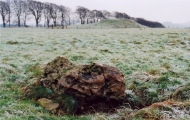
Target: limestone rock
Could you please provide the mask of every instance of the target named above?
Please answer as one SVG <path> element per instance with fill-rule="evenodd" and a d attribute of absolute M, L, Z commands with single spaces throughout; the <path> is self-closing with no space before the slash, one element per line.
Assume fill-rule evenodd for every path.
<path fill-rule="evenodd" d="M 74 71 L 70 71 L 68 75 L 62 76 L 58 83 L 61 88 L 61 90 L 68 94 L 70 94 L 78 98 L 83 99 L 89 99 L 101 98 L 105 97 L 108 100 L 114 99 L 115 100 L 120 100 L 124 98 L 125 96 L 125 83 L 123 74 L 117 69 L 116 68 L 105 65 L 95 64 L 91 64 L 93 65 L 85 65 L 79 70 Z"/>
<path fill-rule="evenodd" d="M 95 63 L 88 65 L 83 65 L 77 66 L 70 62 L 66 58 L 60 57 L 55 58 L 52 62 L 48 63 L 44 69 L 44 73 L 41 78 L 38 79 L 38 83 L 43 87 L 53 90 L 53 94 L 54 93 L 50 99 L 57 101 L 62 108 L 65 108 L 65 106 L 69 106 L 73 111 L 75 107 L 72 107 L 68 105 L 73 105 L 71 102 L 65 103 L 60 102 L 65 99 L 67 99 L 61 96 L 66 95 L 72 96 L 77 102 L 76 111 L 87 111 L 91 108 L 103 110 L 104 111 L 103 109 L 107 109 L 113 108 L 123 101 L 125 97 L 125 83 L 124 76 L 117 68 L 106 65 L 99 64 Z M 50 109 L 53 106 L 53 108 L 56 108 L 58 104 L 52 104 L 51 102 L 50 108 L 46 105 L 46 109 Z"/>
<path fill-rule="evenodd" d="M 42 98 L 38 100 L 39 104 L 47 110 L 51 110 L 55 109 L 59 107 L 59 104 L 57 103 L 53 103 L 52 100 L 46 99 L 47 98 Z"/>

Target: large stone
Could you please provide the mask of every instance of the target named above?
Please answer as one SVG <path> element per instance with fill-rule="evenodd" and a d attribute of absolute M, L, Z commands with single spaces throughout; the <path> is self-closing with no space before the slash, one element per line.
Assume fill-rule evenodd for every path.
<path fill-rule="evenodd" d="M 38 83 L 43 87 L 50 89 L 54 91 L 54 93 L 50 99 L 55 101 L 59 101 L 60 106 L 64 106 L 64 102 L 65 100 L 60 99 L 61 96 L 66 95 L 73 96 L 71 97 L 75 98 L 78 104 L 77 105 L 76 111 L 79 113 L 84 113 L 85 111 L 89 112 L 92 108 L 96 110 L 105 111 L 112 109 L 110 108 L 115 109 L 114 107 L 118 106 L 122 102 L 125 97 L 125 83 L 124 76 L 117 68 L 105 65 L 99 64 L 94 63 L 90 65 L 87 65 L 77 66 L 72 63 L 70 63 L 66 58 L 60 57 L 55 58 L 52 62 L 48 63 L 44 69 L 44 73 L 41 78 L 38 79 Z"/>
<path fill-rule="evenodd" d="M 58 83 L 62 91 L 66 92 L 65 93 L 73 95 L 78 98 L 82 99 L 86 99 L 105 98 L 108 100 L 114 99 L 115 100 L 120 100 L 124 98 L 125 96 L 125 83 L 123 74 L 117 69 L 116 68 L 105 65 L 95 64 L 91 64 L 93 65 L 88 65 L 82 66 L 82 68 L 78 70 L 71 71 L 65 75 L 64 74 L 58 82 Z"/>
<path fill-rule="evenodd" d="M 93 65 L 85 65 L 80 68 L 81 69 L 71 71 L 67 74 L 61 77 L 61 78 L 58 82 L 59 87 L 60 85 L 60 90 L 65 93 L 73 96 L 76 97 L 79 102 L 79 104 L 78 109 L 86 111 L 88 111 L 89 107 L 95 107 L 96 110 L 98 108 L 97 104 L 103 103 L 100 105 L 105 107 L 104 108 L 108 107 L 108 106 L 112 107 L 116 106 L 124 99 L 125 95 L 125 83 L 123 74 L 117 69 L 116 68 L 105 65 L 95 64 L 91 64 Z M 99 107 L 102 109 L 100 106 Z"/>

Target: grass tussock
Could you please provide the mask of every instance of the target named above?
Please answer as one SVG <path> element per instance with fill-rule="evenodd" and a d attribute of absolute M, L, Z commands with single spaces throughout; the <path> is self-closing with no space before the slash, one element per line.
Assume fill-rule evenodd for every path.
<path fill-rule="evenodd" d="M 8 41 L 7 44 L 14 45 L 15 44 L 19 44 L 19 42 L 17 41 Z"/>

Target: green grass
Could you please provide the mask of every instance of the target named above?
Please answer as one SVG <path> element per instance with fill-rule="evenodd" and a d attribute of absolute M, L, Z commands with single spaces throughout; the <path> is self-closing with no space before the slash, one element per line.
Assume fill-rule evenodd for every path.
<path fill-rule="evenodd" d="M 116 112 L 115 118 L 110 114 L 101 113 L 90 115 L 74 116 L 70 115 L 62 116 L 56 116 L 51 114 L 38 105 L 32 100 L 27 100 L 23 99 L 22 94 L 19 92 L 22 87 L 34 82 L 36 78 L 40 76 L 43 71 L 41 69 L 45 64 L 51 61 L 58 56 L 64 56 L 76 64 L 86 64 L 94 62 L 111 65 L 116 67 L 122 71 L 126 80 L 126 87 L 128 87 L 135 81 L 141 81 L 136 83 L 139 85 L 133 86 L 137 91 L 144 90 L 146 94 L 144 100 L 150 104 L 156 101 L 159 101 L 168 97 L 168 93 L 175 91 L 179 87 L 190 83 L 190 76 L 189 72 L 190 68 L 189 40 L 190 36 L 190 31 L 187 29 L 151 29 L 147 28 L 143 29 L 136 28 L 120 29 L 69 29 L 65 30 L 59 29 L 39 29 L 29 28 L 25 29 L 11 28 L 1 29 L 0 50 L 0 119 L 13 120 L 42 119 L 47 120 L 49 119 L 54 120 L 58 120 L 62 119 L 67 120 L 74 120 L 107 119 L 117 119 L 125 117 Z M 130 94 L 126 101 L 136 105 L 141 103 L 141 99 L 135 94 Z M 114 24 L 114 21 L 102 21 L 101 25 Z M 182 92 L 185 99 L 189 100 L 186 92 Z M 160 93 L 155 93 L 160 89 L 164 89 L 164 91 L 160 91 Z"/>
<path fill-rule="evenodd" d="M 68 27 L 70 29 L 74 29 L 72 28 L 77 29 L 112 29 L 127 28 L 139 28 L 141 29 L 148 28 L 135 22 L 131 20 L 125 19 L 105 19 L 107 20 L 103 20 L 97 23 L 87 24 L 80 26 L 73 25 Z M 106 36 L 106 34 L 102 35 L 105 36 Z"/>
<path fill-rule="evenodd" d="M 140 28 L 144 26 L 138 24 L 131 20 L 123 19 L 117 20 L 111 19 L 113 20 L 109 19 L 111 20 L 103 20 L 98 23 L 97 26 L 112 26 L 114 28 Z"/>

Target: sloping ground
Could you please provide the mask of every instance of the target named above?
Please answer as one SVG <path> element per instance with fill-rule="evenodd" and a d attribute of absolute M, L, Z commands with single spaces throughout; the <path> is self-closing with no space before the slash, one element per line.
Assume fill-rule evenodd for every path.
<path fill-rule="evenodd" d="M 119 19 L 121 20 L 115 19 L 111 19 L 109 20 L 102 20 L 102 21 L 98 23 L 98 25 L 103 26 L 108 26 L 118 28 L 138 28 L 145 27 L 131 20 L 125 19 Z"/>
<path fill-rule="evenodd" d="M 107 19 L 100 21 L 101 22 L 91 24 L 79 25 L 73 25 L 68 27 L 68 28 L 72 28 L 85 29 L 109 29 L 124 28 L 144 28 L 145 26 L 139 24 L 131 20 L 125 19 Z"/>

